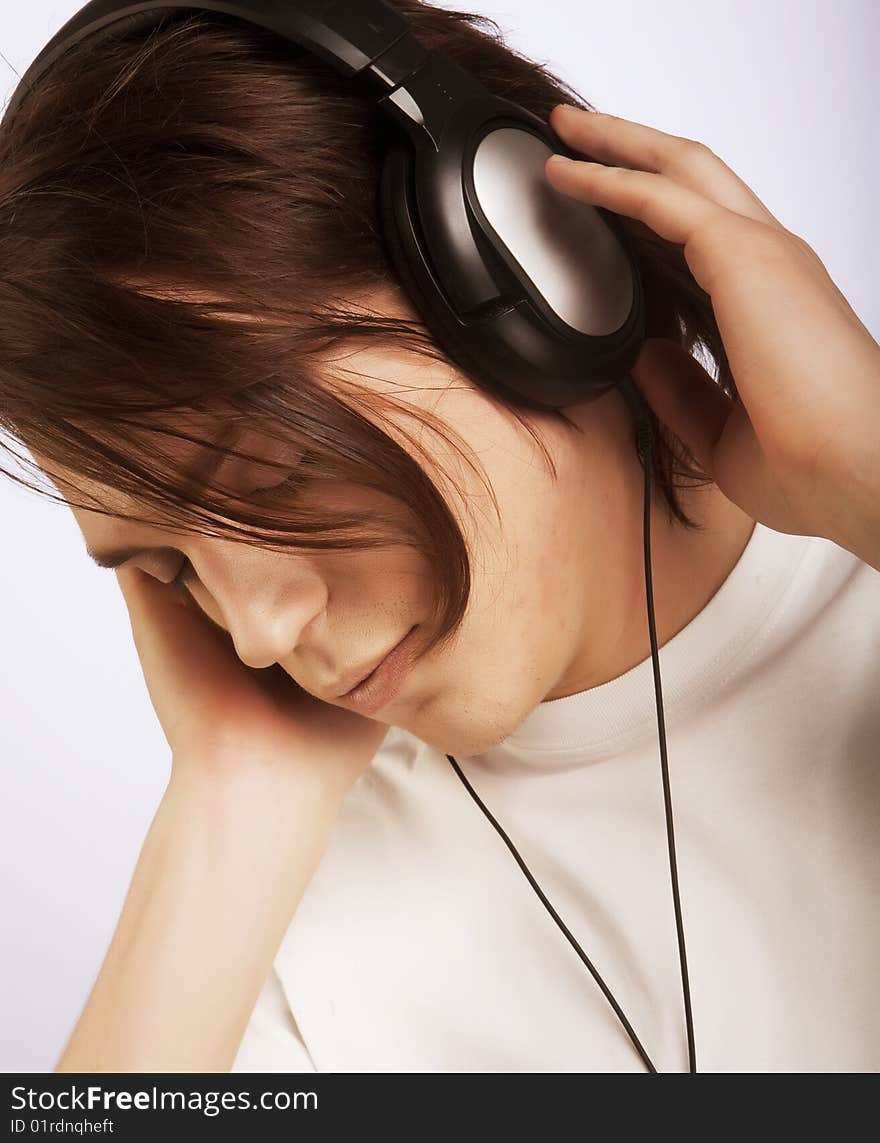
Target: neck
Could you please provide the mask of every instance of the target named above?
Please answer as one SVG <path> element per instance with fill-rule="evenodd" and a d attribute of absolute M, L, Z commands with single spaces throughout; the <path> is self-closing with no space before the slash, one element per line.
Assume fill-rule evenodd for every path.
<path fill-rule="evenodd" d="M 544 701 L 565 697 L 613 680 L 651 657 L 644 564 L 644 472 L 633 455 L 631 466 L 627 465 L 620 498 L 614 498 L 606 534 L 620 536 L 618 546 L 603 553 L 607 562 L 601 570 L 602 582 L 590 581 L 585 587 L 592 604 L 583 609 L 583 626 L 576 639 L 577 651 L 553 689 L 545 696 Z M 699 527 L 691 530 L 668 516 L 666 503 L 652 486 L 651 525 L 651 562 L 655 623 L 658 648 L 675 636 L 708 604 L 738 562 L 753 532 L 755 521 L 726 498 L 714 483 L 703 487 L 678 489 L 678 498 L 683 510 Z M 592 569 L 596 565 L 596 552 L 583 554 L 581 566 Z M 595 605 L 603 590 L 607 592 L 609 607 Z M 622 530 L 620 519 L 630 522 Z"/>

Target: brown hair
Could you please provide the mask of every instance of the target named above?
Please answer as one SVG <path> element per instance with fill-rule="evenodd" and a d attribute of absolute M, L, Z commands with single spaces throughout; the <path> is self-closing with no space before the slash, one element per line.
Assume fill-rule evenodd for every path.
<path fill-rule="evenodd" d="M 368 98 L 315 56 L 257 27 L 212 12 L 168 17 L 156 28 L 77 44 L 53 64 L 0 131 L 0 429 L 76 474 L 136 498 L 181 531 L 238 537 L 269 547 L 368 548 L 404 540 L 421 550 L 437 570 L 437 629 L 429 647 L 451 637 L 464 614 L 471 586 L 468 553 L 456 519 L 436 486 L 413 458 L 363 412 L 395 407 L 447 435 L 437 418 L 344 385 L 326 365 L 327 349 L 372 338 L 450 364 L 404 297 L 381 241 L 377 209 L 378 174 L 392 128 Z M 160 444 L 164 436 L 214 447 L 207 434 L 184 427 L 192 414 L 211 425 L 256 428 L 310 455 L 299 491 L 319 480 L 348 480 L 384 493 L 411 513 L 329 515 L 285 485 L 240 502 L 215 484 L 193 489 Z M 447 50 L 492 89 L 545 119 L 559 101 L 595 110 L 552 73 L 506 46 L 495 20 L 409 0 L 394 0 L 426 47 Z M 632 236 L 646 288 L 649 336 L 667 336 L 713 356 L 722 388 L 736 395 L 711 303 L 688 270 L 681 251 L 638 222 L 620 217 Z M 696 528 L 677 502 L 676 481 L 711 483 L 682 442 L 654 418 L 654 478 L 670 514 L 687 527 Z M 371 313 L 357 302 L 376 295 L 399 296 L 403 319 Z M 516 406 L 541 408 L 494 394 L 521 421 Z M 49 496 L 43 489 L 1 469 L 12 480 Z"/>

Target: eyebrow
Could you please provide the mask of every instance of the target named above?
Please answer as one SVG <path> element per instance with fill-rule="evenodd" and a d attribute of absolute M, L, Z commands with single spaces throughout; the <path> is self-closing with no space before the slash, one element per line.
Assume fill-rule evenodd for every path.
<path fill-rule="evenodd" d="M 107 569 L 115 569 L 133 557 L 148 551 L 160 553 L 167 552 L 172 552 L 176 550 L 169 547 L 154 548 L 134 547 L 94 550 L 87 545 L 85 550 L 89 556 L 99 567 Z"/>
<path fill-rule="evenodd" d="M 158 553 L 171 552 L 177 550 L 167 546 L 146 548 L 142 546 L 134 546 L 105 549 L 94 549 L 86 543 L 86 553 L 97 566 L 104 569 L 115 569 L 131 558 L 149 551 Z M 228 453 L 212 449 L 207 455 L 203 456 L 188 469 L 186 475 L 188 483 L 194 488 L 206 483 L 214 476 L 228 457 Z M 228 445 L 240 431 L 238 426 L 228 426 L 220 435 L 215 443 L 219 445 Z"/>

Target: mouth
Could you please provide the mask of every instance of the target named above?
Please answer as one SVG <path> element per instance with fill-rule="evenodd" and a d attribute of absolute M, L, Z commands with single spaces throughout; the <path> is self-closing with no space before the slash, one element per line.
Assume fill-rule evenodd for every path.
<path fill-rule="evenodd" d="M 393 647 L 369 674 L 348 691 L 338 696 L 337 700 L 355 706 L 361 713 L 372 714 L 388 704 L 398 691 L 413 661 L 417 640 L 414 633 L 418 630 L 418 625 L 414 625 L 398 644 Z"/>

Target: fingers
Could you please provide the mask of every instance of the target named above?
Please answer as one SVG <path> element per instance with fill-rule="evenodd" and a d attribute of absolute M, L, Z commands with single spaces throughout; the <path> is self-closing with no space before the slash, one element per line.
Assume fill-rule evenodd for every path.
<path fill-rule="evenodd" d="M 656 233 L 671 242 L 685 245 L 703 231 L 722 210 L 715 202 L 660 174 L 562 158 L 554 156 L 548 159 L 545 168 L 547 178 L 555 188 L 571 197 L 642 221 Z"/>
<path fill-rule="evenodd" d="M 654 128 L 614 116 L 559 104 L 551 113 L 549 123 L 565 144 L 596 159 L 602 164 L 661 175 L 710 200 L 720 207 L 783 230 L 782 226 L 745 182 L 712 151 L 700 142 L 666 133 Z"/>
<path fill-rule="evenodd" d="M 602 163 L 657 173 L 670 173 L 675 163 L 674 155 L 676 143 L 682 144 L 684 140 L 656 129 L 604 113 L 592 112 L 560 103 L 552 111 L 549 118 L 550 125 L 563 141 L 575 150 L 582 151 Z"/>

